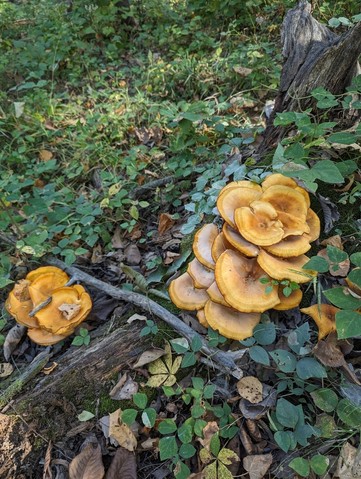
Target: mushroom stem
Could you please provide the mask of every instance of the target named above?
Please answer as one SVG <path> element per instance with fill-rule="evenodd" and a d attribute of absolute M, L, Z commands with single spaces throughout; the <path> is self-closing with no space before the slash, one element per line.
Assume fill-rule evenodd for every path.
<path fill-rule="evenodd" d="M 52 299 L 52 297 L 51 296 L 37 306 L 32 310 L 30 311 L 29 315 L 30 317 L 34 317 L 36 314 L 38 312 L 44 308 L 51 303 Z"/>

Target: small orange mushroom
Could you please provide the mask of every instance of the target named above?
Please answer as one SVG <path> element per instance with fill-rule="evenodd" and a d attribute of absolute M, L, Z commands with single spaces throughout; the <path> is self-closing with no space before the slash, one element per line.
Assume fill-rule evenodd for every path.
<path fill-rule="evenodd" d="M 257 313 L 243 313 L 226 306 L 220 305 L 210 300 L 206 303 L 204 311 L 207 322 L 212 329 L 219 331 L 220 334 L 228 338 L 238 340 L 243 340 L 251 336 L 252 336 L 254 327 L 260 322 L 261 314 Z"/>
<path fill-rule="evenodd" d="M 222 232 L 217 235 L 212 245 L 211 251 L 212 259 L 216 262 L 221 254 L 227 249 L 231 249 L 232 245 L 228 242 L 223 232 Z"/>
<path fill-rule="evenodd" d="M 279 242 L 269 246 L 264 246 L 264 249 L 268 252 L 276 256 L 285 258 L 294 257 L 302 255 L 308 251 L 311 247 L 307 238 L 304 234 L 299 236 L 288 236 Z"/>
<path fill-rule="evenodd" d="M 171 282 L 169 289 L 169 294 L 172 301 L 178 308 L 192 311 L 193 310 L 198 310 L 203 309 L 205 304 L 209 298 L 208 295 L 204 289 L 199 289 L 195 288 L 192 278 L 188 273 L 185 273 L 180 276 Z"/>
<path fill-rule="evenodd" d="M 216 263 L 215 276 L 218 287 L 224 297 L 225 301 L 232 307 L 241 312 L 263 312 L 271 308 L 280 302 L 278 294 L 277 288 L 273 288 L 271 292 L 265 293 L 266 286 L 260 282 L 261 278 L 271 279 L 258 264 L 256 259 L 247 258 L 232 250 L 226 250 L 220 257 Z"/>
<path fill-rule="evenodd" d="M 222 217 L 230 226 L 234 228 L 236 227 L 234 217 L 235 210 L 240 207 L 249 206 L 250 203 L 260 198 L 262 193 L 257 189 L 245 187 L 240 186 L 240 187 L 229 188 L 220 193 L 217 202 L 217 207 Z"/>
<path fill-rule="evenodd" d="M 39 328 L 29 328 L 27 332 L 28 335 L 31 340 L 37 344 L 44 346 L 48 346 L 53 345 L 59 342 L 67 337 L 67 335 L 59 335 L 43 330 Z"/>
<path fill-rule="evenodd" d="M 336 313 L 341 310 L 332 305 L 326 304 L 315 304 L 306 308 L 302 308 L 300 311 L 308 315 L 315 321 L 319 331 L 318 340 L 322 339 L 330 333 L 336 331 L 336 318 L 335 320 Z"/>
<path fill-rule="evenodd" d="M 225 237 L 229 244 L 234 248 L 243 254 L 248 257 L 256 257 L 259 252 L 259 248 L 254 244 L 248 241 L 240 234 L 232 228 L 226 223 L 225 223 L 222 230 Z"/>
<path fill-rule="evenodd" d="M 265 178 L 262 183 L 262 187 L 263 191 L 266 191 L 269 187 L 277 185 L 288 186 L 286 187 L 297 188 L 298 184 L 291 178 L 285 176 L 279 173 L 273 173 Z"/>
<path fill-rule="evenodd" d="M 309 231 L 307 235 L 308 242 L 312 242 L 318 239 L 320 235 L 320 220 L 318 216 L 313 210 L 309 208 L 307 212 L 306 222 L 309 228 Z"/>
<path fill-rule="evenodd" d="M 205 266 L 210 269 L 214 269 L 215 265 L 215 262 L 212 256 L 212 246 L 219 232 L 217 226 L 214 224 L 205 224 L 202 228 L 198 230 L 195 236 L 193 244 L 193 250 L 195 255 L 199 262 Z"/>
<path fill-rule="evenodd" d="M 263 248 L 258 256 L 257 260 L 261 268 L 272 278 L 280 281 L 286 279 L 300 284 L 308 282 L 317 274 L 315 271 L 307 270 L 303 269 L 303 266 L 309 261 L 308 257 L 304 255 L 288 258 L 284 258 L 276 257 L 268 253 Z"/>
<path fill-rule="evenodd" d="M 279 242 L 283 238 L 284 232 L 282 223 L 277 218 L 277 212 L 271 204 L 264 201 L 254 201 L 247 207 L 238 208 L 235 212 L 234 218 L 238 229 L 241 235 L 250 242 L 259 246 L 268 246 Z"/>
<path fill-rule="evenodd" d="M 198 320 L 200 324 L 206 328 L 210 327 L 206 319 L 204 309 L 200 309 L 202 310 L 198 310 L 196 315 Z"/>
<path fill-rule="evenodd" d="M 51 271 L 49 272 L 45 272 L 40 275 L 32 275 L 33 279 L 29 287 L 29 292 L 34 308 L 51 297 L 53 291 L 63 286 L 67 283 L 69 279 L 68 275 L 64 274 L 59 274 L 56 272 Z"/>
<path fill-rule="evenodd" d="M 188 264 L 187 273 L 192 277 L 194 284 L 195 288 L 201 288 L 205 289 L 209 287 L 214 281 L 214 271 L 205 267 L 202 263 L 200 263 L 196 257 Z"/>
<path fill-rule="evenodd" d="M 279 289 L 278 294 L 281 302 L 272 308 L 279 311 L 284 311 L 297 307 L 300 303 L 302 299 L 303 295 L 302 291 L 300 289 L 296 289 L 292 291 L 292 292 L 289 296 L 285 296 L 283 293 L 283 286 L 279 286 Z"/>
<path fill-rule="evenodd" d="M 35 317 L 28 316 L 33 309 L 33 305 L 29 295 L 28 287 L 30 282 L 26 280 L 22 280 L 15 285 L 13 289 L 10 293 L 5 303 L 5 307 L 9 314 L 14 317 L 17 322 L 22 325 L 31 328 L 38 327 L 38 323 Z"/>
<path fill-rule="evenodd" d="M 216 281 L 213 282 L 211 286 L 207 289 L 207 293 L 210 299 L 214 302 L 218 303 L 228 307 L 230 306 L 225 300 L 217 285 Z"/>

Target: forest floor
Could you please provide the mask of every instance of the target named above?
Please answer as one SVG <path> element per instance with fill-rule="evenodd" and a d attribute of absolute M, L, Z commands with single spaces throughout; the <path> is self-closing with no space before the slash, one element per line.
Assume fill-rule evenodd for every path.
<path fill-rule="evenodd" d="M 280 117 L 279 125 L 292 126 L 281 147 L 258 153 L 269 110 L 277 92 L 282 67 L 281 20 L 294 2 L 247 2 L 236 10 L 232 3 L 220 11 L 196 1 L 189 9 L 186 2 L 131 1 L 131 7 L 121 7 L 115 2 L 27 0 L 18 3 L 0 2 L 0 478 L 289 478 L 298 476 L 361 479 L 361 457 L 359 447 L 361 416 L 360 354 L 361 128 L 341 132 L 327 117 L 335 103 L 346 110 L 346 100 L 324 92 L 314 95 L 320 109 L 318 115 L 301 111 L 298 117 Z M 185 271 L 191 259 L 194 234 L 206 222 L 221 222 L 215 206 L 218 194 L 228 182 L 245 180 L 260 184 L 270 173 L 281 171 L 284 163 L 302 165 L 289 174 L 311 193 L 311 206 L 321 221 L 321 234 L 308 254 L 319 276 L 303 288 L 301 305 L 287 311 L 270 310 L 263 314 L 253 336 L 241 341 L 230 341 L 211 329 L 200 326 L 194 314 L 177 310 L 168 295 L 169 282 Z M 158 303 L 201 335 L 187 339 L 156 314 L 95 287 L 91 280 L 82 283 L 91 295 L 94 309 L 74 334 L 49 349 L 32 342 L 6 311 L 5 302 L 15 282 L 25 278 L 27 272 L 57 259 L 127 293 L 137 292 Z M 359 20 L 357 4 L 325 1 L 313 14 L 340 34 Z M 335 317 L 317 324 L 299 309 L 329 301 L 341 309 L 337 327 Z M 33 360 L 49 353 L 49 361 L 25 384 L 3 400 Z M 92 379 L 80 366 L 64 375 L 61 388 L 50 384 L 57 372 L 79 357 L 90 359 Z M 204 344 L 238 355 L 237 371 L 204 354 Z M 129 342 L 112 352 L 106 338 L 118 341 L 119 330 Z M 48 381 L 46 396 L 31 396 L 33 386 Z M 353 298 L 346 306 L 343 298 L 326 292 L 332 288 Z M 92 351 L 99 356 L 99 368 L 104 366 L 104 377 L 98 377 Z M 332 333 L 319 342 L 320 327 Z M 361 80 L 350 93 L 361 94 Z M 101 366 L 102 347 L 109 355 Z"/>

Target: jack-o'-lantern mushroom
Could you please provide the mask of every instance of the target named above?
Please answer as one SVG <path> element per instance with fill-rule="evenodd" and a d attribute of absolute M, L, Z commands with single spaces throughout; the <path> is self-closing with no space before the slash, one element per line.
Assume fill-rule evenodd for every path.
<path fill-rule="evenodd" d="M 300 284 L 308 282 L 317 274 L 315 271 L 307 270 L 303 269 L 303 267 L 309 260 L 308 256 L 303 255 L 287 258 L 276 257 L 266 252 L 265 250 L 261 250 L 257 258 L 257 261 L 262 269 L 272 278 L 280 281 L 286 279 Z"/>
<path fill-rule="evenodd" d="M 215 262 L 212 256 L 212 246 L 215 239 L 218 235 L 218 227 L 214 224 L 205 224 L 196 234 L 193 243 L 193 250 L 195 255 L 199 262 L 205 266 L 210 269 L 214 269 L 215 265 Z"/>
<path fill-rule="evenodd" d="M 199 289 L 195 288 L 192 278 L 188 273 L 185 273 L 180 276 L 171 282 L 169 289 L 169 294 L 172 301 L 178 308 L 193 311 L 203 309 L 205 305 L 209 298 L 208 295 L 204 289 Z"/>
<path fill-rule="evenodd" d="M 12 291 L 9 294 L 7 299 L 5 303 L 5 307 L 9 314 L 14 317 L 17 322 L 22 325 L 30 328 L 34 328 L 38 327 L 38 323 L 35 317 L 28 316 L 33 308 L 33 304 L 30 298 L 29 291 L 29 286 L 30 282 L 25 279 L 19 281 L 14 287 Z"/>
<path fill-rule="evenodd" d="M 335 320 L 336 313 L 341 310 L 332 305 L 326 304 L 315 304 L 306 308 L 302 308 L 300 311 L 306 314 L 312 318 L 315 322 L 318 328 L 319 332 L 318 337 L 319 341 L 332 332 L 336 331 L 336 318 Z"/>

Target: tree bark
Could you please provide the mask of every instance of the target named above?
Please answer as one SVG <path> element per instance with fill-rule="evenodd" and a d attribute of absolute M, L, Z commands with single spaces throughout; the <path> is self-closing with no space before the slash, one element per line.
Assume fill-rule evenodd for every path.
<path fill-rule="evenodd" d="M 361 72 L 358 60 L 361 53 L 361 22 L 340 36 L 331 31 L 312 17 L 311 12 L 311 5 L 306 1 L 302 0 L 286 14 L 283 24 L 281 37 L 283 45 L 283 51 L 284 63 L 281 75 L 279 91 L 275 101 L 275 106 L 267 126 L 259 151 L 261 153 L 273 146 L 276 141 L 283 137 L 283 130 L 272 125 L 277 112 L 290 111 L 303 111 L 309 108 L 315 109 L 315 101 L 310 95 L 315 88 L 322 87 L 336 95 L 342 94 L 351 83 L 353 78 Z"/>

